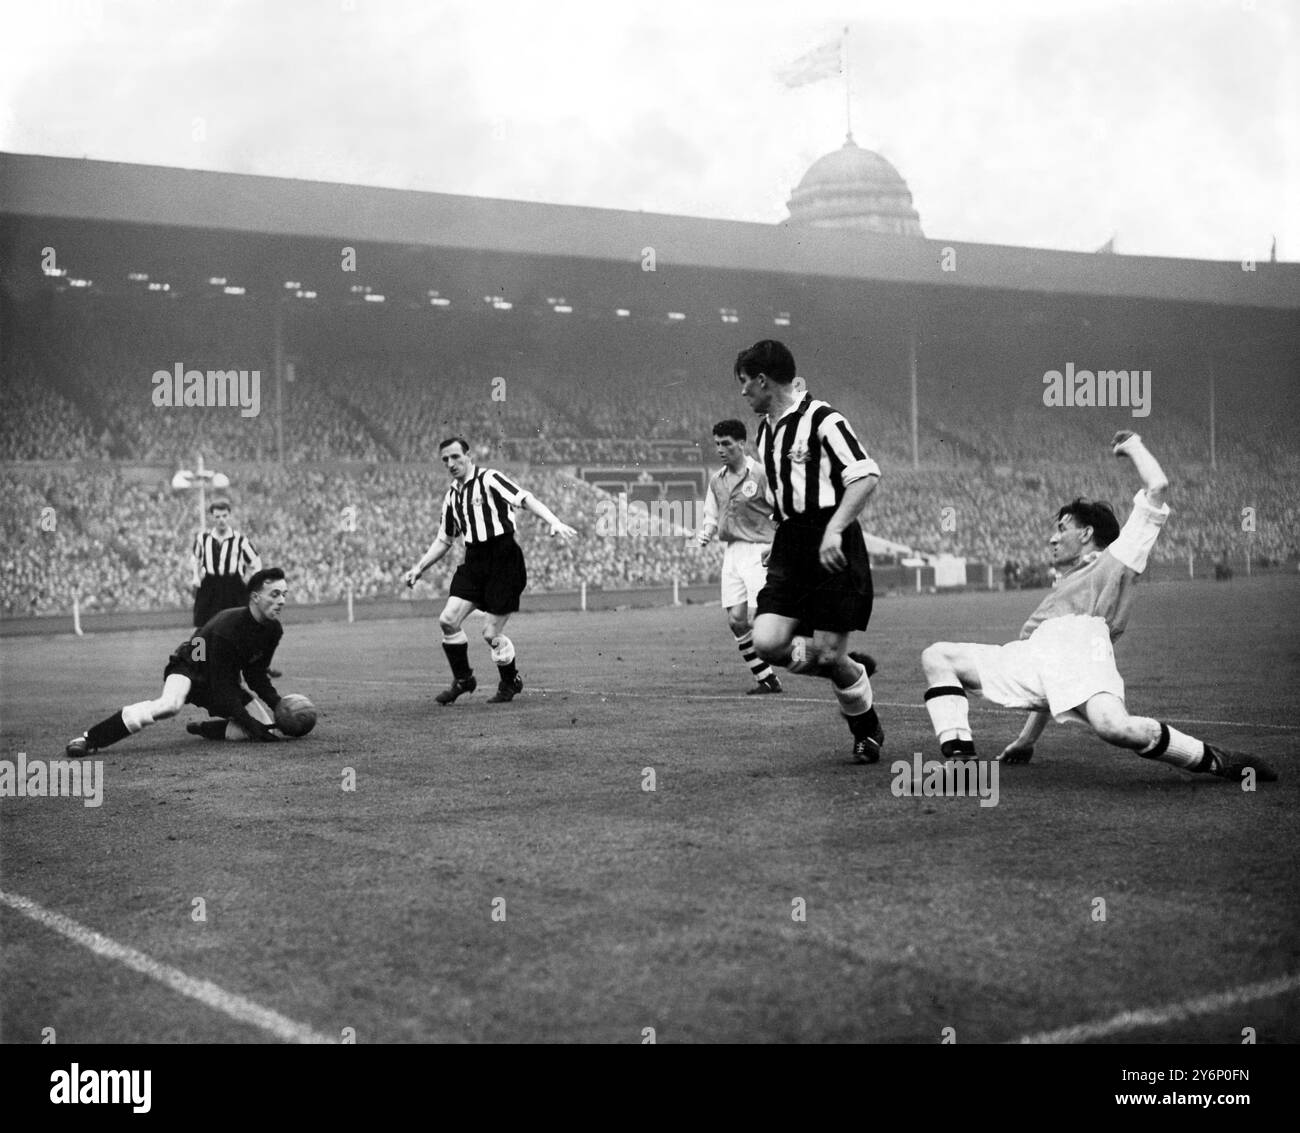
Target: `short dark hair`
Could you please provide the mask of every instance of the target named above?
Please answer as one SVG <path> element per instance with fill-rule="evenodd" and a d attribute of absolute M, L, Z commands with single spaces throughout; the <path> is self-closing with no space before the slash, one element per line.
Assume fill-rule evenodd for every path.
<path fill-rule="evenodd" d="M 231 510 L 231 505 L 229 499 L 219 498 L 213 500 L 207 508 L 209 516 L 216 510 L 220 509 Z"/>
<path fill-rule="evenodd" d="M 250 595 L 261 590 L 267 581 L 285 581 L 285 574 L 282 568 L 276 567 L 270 567 L 258 571 L 251 576 L 247 584 L 247 589 Z"/>
<path fill-rule="evenodd" d="M 796 375 L 795 361 L 789 349 L 781 342 L 774 340 L 761 340 L 738 354 L 734 367 L 734 376 L 752 377 L 762 374 L 782 385 L 789 385 Z"/>
<path fill-rule="evenodd" d="M 741 443 L 747 440 L 747 431 L 744 424 L 736 419 L 726 419 L 715 424 L 712 429 L 712 435 L 716 437 L 728 437 Z"/>
<path fill-rule="evenodd" d="M 453 444 L 459 444 L 466 455 L 470 454 L 470 445 L 466 438 L 460 435 L 452 435 L 442 440 L 438 447 L 439 454 L 447 447 Z"/>
<path fill-rule="evenodd" d="M 1061 507 L 1056 515 L 1058 521 L 1067 516 L 1071 516 L 1079 527 L 1093 527 L 1093 540 L 1098 547 L 1107 547 L 1118 537 L 1120 525 L 1113 509 L 1109 503 L 1089 500 L 1082 497 L 1076 497 L 1073 501 Z"/>

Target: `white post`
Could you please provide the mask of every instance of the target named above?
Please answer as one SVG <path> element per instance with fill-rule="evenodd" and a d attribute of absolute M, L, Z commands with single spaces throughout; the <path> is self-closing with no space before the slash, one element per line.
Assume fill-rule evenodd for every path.
<path fill-rule="evenodd" d="M 681 606 L 679 591 L 679 577 L 675 574 L 673 578 L 672 596 L 672 603 L 674 607 Z"/>
<path fill-rule="evenodd" d="M 1246 574 L 1247 577 L 1251 577 L 1251 555 L 1249 546 L 1248 545 L 1245 552 Z"/>
<path fill-rule="evenodd" d="M 587 612 L 587 585 L 585 579 L 580 582 L 580 612 Z"/>
<path fill-rule="evenodd" d="M 986 565 L 986 587 L 991 591 L 994 585 L 993 578 L 993 567 L 991 562 Z"/>
<path fill-rule="evenodd" d="M 1189 578 L 1195 578 L 1194 569 L 1194 552 L 1189 551 L 1188 562 Z"/>
<path fill-rule="evenodd" d="M 201 533 L 206 527 L 206 478 L 202 455 L 200 452 L 197 457 L 195 481 L 198 487 L 199 529 Z"/>
<path fill-rule="evenodd" d="M 347 620 L 350 625 L 354 622 L 353 597 L 353 584 L 349 581 L 346 588 L 347 616 Z"/>
<path fill-rule="evenodd" d="M 922 594 L 922 568 L 918 566 L 916 569 L 916 590 L 917 594 Z"/>
<path fill-rule="evenodd" d="M 80 620 L 79 597 L 79 593 L 74 591 L 73 600 L 73 631 L 76 636 L 84 636 L 84 632 L 82 628 Z"/>

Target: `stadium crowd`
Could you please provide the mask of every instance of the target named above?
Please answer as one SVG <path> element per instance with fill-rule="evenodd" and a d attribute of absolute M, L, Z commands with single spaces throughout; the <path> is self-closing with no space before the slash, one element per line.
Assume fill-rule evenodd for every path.
<path fill-rule="evenodd" d="M 112 463 L 93 471 L 44 467 L 10 475 L 0 512 L 5 548 L 0 558 L 0 588 L 6 617 L 68 611 L 76 594 L 84 610 L 171 608 L 190 603 L 189 547 L 199 521 L 193 499 L 161 480 L 143 484 Z M 351 586 L 355 598 L 402 597 L 401 574 L 433 540 L 447 477 L 434 467 L 376 463 L 351 471 L 267 465 L 234 483 L 235 521 L 265 559 L 290 571 L 293 602 L 338 602 Z M 1123 519 L 1135 488 L 1122 469 L 1093 464 L 1055 469 L 1049 474 L 973 474 L 972 470 L 889 470 L 866 512 L 863 525 L 874 535 L 930 553 L 948 552 L 999 566 L 1008 560 L 1042 564 L 1056 508 L 1078 494 L 1109 500 Z M 520 482 L 580 532 L 573 542 L 551 540 L 535 517 L 519 512 L 518 527 L 533 591 L 575 591 L 582 584 L 609 589 L 716 581 L 722 550 L 679 535 L 599 535 L 598 522 L 612 505 L 606 493 L 561 471 L 534 467 L 515 472 Z M 1181 475 L 1174 465 L 1173 516 L 1155 551 L 1154 561 L 1182 568 L 1188 557 L 1252 554 L 1255 561 L 1296 561 L 1295 532 L 1300 515 L 1291 480 L 1263 484 L 1244 472 Z M 425 575 L 425 584 L 443 594 L 462 552 L 458 549 Z"/>
<path fill-rule="evenodd" d="M 293 600 L 307 602 L 401 594 L 400 576 L 432 539 L 447 478 L 437 462 L 439 441 L 452 432 L 468 435 L 480 463 L 513 464 L 521 481 L 581 533 L 572 544 L 548 539 L 530 515 L 520 515 L 520 534 L 535 591 L 703 582 L 716 578 L 721 551 L 686 538 L 597 535 L 596 520 L 609 498 L 571 473 L 578 466 L 667 468 L 714 463 L 710 426 L 725 416 L 749 420 L 730 370 L 734 337 L 726 328 L 653 330 L 546 322 L 543 328 L 494 314 L 447 321 L 403 336 L 390 324 L 323 311 L 287 336 L 314 346 L 285 352 L 294 377 L 276 390 L 266 313 L 218 300 L 176 304 L 161 299 L 146 308 L 134 300 L 117 310 L 77 300 L 20 323 L 4 343 L 4 382 L 0 396 L 0 461 L 7 462 L 0 580 L 6 616 L 66 611 L 77 594 L 84 609 L 176 607 L 190 603 L 188 551 L 197 520 L 191 498 L 169 491 L 170 472 L 203 455 L 208 467 L 255 468 L 236 478 L 236 522 L 267 561 L 286 566 L 294 580 Z M 1204 556 L 1294 561 L 1299 460 L 1289 419 L 1247 398 L 1223 398 L 1216 470 L 1211 470 L 1196 391 L 1157 400 L 1151 418 L 1136 420 L 1126 408 L 1081 410 L 1043 406 L 1041 380 L 983 372 L 960 378 L 926 373 L 920 389 L 919 468 L 914 468 L 906 382 L 860 379 L 853 357 L 826 349 L 809 379 L 810 391 L 843 411 L 886 474 L 863 519 L 871 534 L 929 553 L 949 552 L 987 563 L 1041 564 L 1055 509 L 1078 494 L 1110 500 L 1123 518 L 1135 488 L 1127 470 L 1104 456 L 1111 431 L 1136 427 L 1145 434 L 1174 480 L 1174 517 L 1156 548 L 1157 563 Z M 259 371 L 259 413 L 245 417 L 237 407 L 155 406 L 153 373 L 183 368 Z M 459 558 L 454 555 L 425 576 L 433 588 L 444 588 Z M 678 340 L 670 369 L 658 367 L 665 342 Z"/>

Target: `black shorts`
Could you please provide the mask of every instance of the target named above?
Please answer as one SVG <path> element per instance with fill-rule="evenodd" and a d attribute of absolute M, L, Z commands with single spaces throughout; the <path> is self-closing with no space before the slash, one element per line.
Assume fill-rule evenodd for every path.
<path fill-rule="evenodd" d="M 191 681 L 191 687 L 185 701 L 207 710 L 210 716 L 216 714 L 211 706 L 211 691 L 204 670 L 195 664 L 185 655 L 173 652 L 169 657 L 163 673 L 164 682 L 172 675 L 183 675 Z M 241 701 L 246 705 L 256 698 L 248 690 L 241 687 L 239 693 Z"/>
<path fill-rule="evenodd" d="M 225 609 L 244 606 L 248 603 L 247 587 L 239 575 L 208 575 L 201 581 L 195 601 L 193 624 L 195 628 L 200 628 L 215 615 Z"/>
<path fill-rule="evenodd" d="M 468 601 L 492 616 L 515 613 L 520 607 L 520 598 L 527 584 L 526 566 L 522 552 L 512 535 L 502 535 L 483 542 L 466 545 L 466 557 L 453 576 L 449 595 Z"/>
<path fill-rule="evenodd" d="M 848 561 L 846 569 L 833 573 L 821 567 L 818 549 L 834 509 L 828 509 L 812 517 L 794 517 L 778 524 L 768 564 L 766 584 L 757 599 L 757 615 L 772 614 L 799 620 L 801 634 L 817 630 L 840 633 L 867 629 L 873 606 L 873 589 L 869 557 L 860 525 L 855 520 L 841 536 L 841 546 Z"/>

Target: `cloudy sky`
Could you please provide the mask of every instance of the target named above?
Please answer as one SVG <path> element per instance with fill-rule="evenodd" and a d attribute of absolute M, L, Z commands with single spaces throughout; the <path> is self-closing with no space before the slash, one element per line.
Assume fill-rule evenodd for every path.
<path fill-rule="evenodd" d="M 811 162 L 845 140 L 845 83 L 836 79 L 787 90 L 776 72 L 846 27 L 854 138 L 888 157 L 907 179 L 927 235 L 937 238 L 1091 251 L 1115 233 L 1120 253 L 1224 259 L 1266 255 L 1275 235 L 1281 259 L 1300 259 L 1300 6 L 1292 0 L 1026 0 L 850 2 L 502 0 L 1 0 L 0 149 L 5 150 L 775 223 L 785 218 L 790 191 Z"/>

